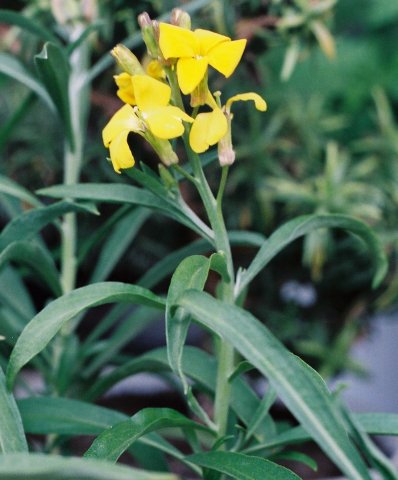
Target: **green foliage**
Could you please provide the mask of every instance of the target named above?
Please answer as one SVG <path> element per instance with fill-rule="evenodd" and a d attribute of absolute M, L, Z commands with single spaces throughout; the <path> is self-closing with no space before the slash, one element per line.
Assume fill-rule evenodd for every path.
<path fill-rule="evenodd" d="M 0 480 L 103 480 L 176 480 L 189 475 L 206 479 L 298 479 L 295 461 L 315 470 L 323 464 L 299 448 L 311 440 L 349 480 L 370 480 L 369 466 L 385 479 L 398 479 L 397 471 L 369 435 L 398 435 L 398 415 L 383 413 L 352 414 L 323 380 L 341 369 L 361 369 L 347 358 L 361 323 L 351 303 L 339 313 L 342 325 L 330 332 L 326 304 L 312 311 L 278 301 L 281 283 L 297 278 L 312 282 L 313 288 L 360 292 L 362 310 L 368 311 L 389 274 L 393 279 L 379 302 L 390 306 L 398 297 L 398 283 L 387 261 L 396 254 L 398 128 L 395 119 L 397 62 L 391 45 L 398 11 L 390 2 L 323 1 L 243 0 L 236 2 L 197 0 L 184 3 L 194 28 L 213 29 L 224 35 L 248 37 L 247 55 L 229 81 L 209 70 L 203 81 L 222 93 L 222 102 L 241 91 L 256 91 L 266 97 L 269 111 L 263 118 L 243 101 L 233 106 L 233 128 L 219 143 L 233 141 L 237 165 L 218 167 L 216 148 L 198 156 L 190 147 L 188 124 L 182 139 L 172 139 L 170 146 L 180 163 L 158 166 L 154 150 L 138 134 L 128 140 L 136 155 L 136 165 L 119 176 L 112 174 L 100 141 L 100 132 L 118 106 L 111 83 L 114 64 L 108 50 L 121 41 L 146 63 L 145 46 L 135 17 L 145 10 L 160 21 L 168 21 L 177 2 L 144 1 L 70 2 L 28 2 L 20 11 L 0 10 L 0 21 L 6 25 L 0 56 L 0 86 L 4 99 L 0 105 L 0 223 Z M 179 399 L 172 409 L 163 396 L 155 408 L 147 398 L 143 408 L 125 401 L 121 409 L 102 407 L 132 375 L 147 373 L 162 379 Z M 174 108 L 184 109 L 188 102 L 179 89 L 172 58 L 163 63 Z M 154 336 L 161 329 L 166 341 L 143 349 L 140 335 Z M 198 346 L 188 346 L 190 327 L 201 330 Z M 83 449 L 76 451 L 77 437 L 85 436 Z M 144 114 L 140 119 L 146 136 L 149 124 Z M 259 378 L 267 385 L 261 396 L 257 388 Z M 32 374 L 41 380 L 40 390 L 31 383 Z M 149 16 L 139 21 L 152 32 Z M 284 406 L 287 420 L 274 414 Z M 122 454 L 131 467 L 117 463 Z M 173 21 L 188 21 L 176 12 Z"/>

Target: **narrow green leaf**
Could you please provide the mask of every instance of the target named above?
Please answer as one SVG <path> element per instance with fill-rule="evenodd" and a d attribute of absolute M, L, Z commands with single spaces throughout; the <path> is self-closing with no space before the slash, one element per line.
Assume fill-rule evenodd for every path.
<path fill-rule="evenodd" d="M 12 180 L 4 175 L 0 175 L 0 192 L 14 197 L 26 203 L 35 207 L 40 207 L 44 205 L 40 202 L 34 195 L 32 195 L 29 191 Z"/>
<path fill-rule="evenodd" d="M 27 444 L 19 411 L 12 393 L 8 392 L 6 386 L 5 377 L 3 371 L 0 366 L 0 453 L 7 454 L 21 452 L 27 452 L 28 450 Z"/>
<path fill-rule="evenodd" d="M 59 274 L 52 258 L 48 251 L 43 248 L 38 244 L 24 241 L 16 241 L 8 245 L 0 254 L 0 271 L 9 261 L 14 261 L 28 265 L 48 286 L 53 293 L 57 296 L 62 295 L 62 288 L 59 279 Z"/>
<path fill-rule="evenodd" d="M 398 414 L 392 413 L 363 413 L 354 415 L 354 417 L 360 424 L 364 430 L 368 433 L 376 435 L 391 435 L 398 436 Z"/>
<path fill-rule="evenodd" d="M 29 291 L 23 281 L 19 272 L 11 266 L 6 266 L 0 273 L 0 302 L 14 312 L 20 317 L 24 325 L 37 312 L 32 298 Z"/>
<path fill-rule="evenodd" d="M 320 228 L 341 228 L 347 230 L 362 239 L 368 247 L 371 259 L 374 263 L 375 267 L 375 272 L 373 282 L 374 287 L 378 286 L 385 276 L 387 269 L 387 260 L 381 242 L 366 224 L 349 216 L 332 214 L 330 215 L 308 215 L 299 217 L 286 223 L 276 230 L 264 243 L 250 265 L 248 269 L 241 274 L 237 288 L 237 293 L 241 292 L 266 265 L 282 250 L 290 243 L 300 237 Z"/>
<path fill-rule="evenodd" d="M 321 377 L 307 365 L 294 356 L 271 334 L 267 328 L 248 312 L 233 305 L 226 304 L 205 293 L 192 290 L 184 293 L 177 304 L 187 309 L 197 321 L 216 332 L 229 342 L 269 380 L 285 404 L 325 452 L 351 480 L 369 480 L 367 469 L 357 451 L 349 440 L 331 397 Z"/>
<path fill-rule="evenodd" d="M 275 401 L 277 397 L 276 392 L 272 387 L 269 387 L 262 400 L 261 400 L 257 409 L 253 414 L 252 419 L 247 428 L 245 436 L 245 440 L 246 442 L 254 435 L 257 430 L 259 425 L 263 422 L 264 418 L 268 415 L 271 407 Z"/>
<path fill-rule="evenodd" d="M 148 290 L 141 287 L 115 282 L 104 282 L 83 287 L 68 293 L 50 303 L 30 321 L 21 334 L 11 354 L 7 372 L 7 385 L 11 389 L 18 371 L 36 355 L 41 352 L 57 333 L 64 324 L 86 309 L 107 303 L 118 302 L 126 302 L 142 304 L 158 308 L 164 308 L 164 301 Z"/>
<path fill-rule="evenodd" d="M 189 461 L 200 466 L 211 469 L 230 476 L 239 480 L 263 480 L 267 479 L 278 480 L 301 480 L 296 474 L 284 467 L 265 459 L 259 457 L 249 456 L 241 453 L 214 451 L 192 455 L 186 457 Z"/>
<path fill-rule="evenodd" d="M 45 226 L 64 214 L 70 212 L 87 212 L 94 213 L 95 211 L 91 206 L 78 204 L 73 203 L 69 201 L 61 201 L 46 207 L 36 208 L 23 213 L 15 218 L 5 226 L 0 235 L 0 251 L 5 248 L 14 241 L 27 240 L 31 238 Z"/>
<path fill-rule="evenodd" d="M 0 53 L 0 72 L 21 83 L 37 94 L 47 105 L 51 111 L 55 111 L 54 103 L 40 81 L 28 70 L 25 67 L 18 59 L 11 55 L 6 53 Z"/>
<path fill-rule="evenodd" d="M 180 308 L 172 313 L 172 307 L 185 289 L 194 289 L 203 290 L 206 281 L 209 273 L 210 264 L 210 260 L 204 256 L 194 255 L 183 260 L 177 268 L 171 280 L 168 292 L 166 306 L 166 335 L 168 356 L 171 368 L 180 378 L 183 384 L 184 392 L 187 393 L 188 388 L 188 384 L 182 371 L 182 354 L 190 322 L 190 316 Z"/>
<path fill-rule="evenodd" d="M 140 372 L 145 371 L 157 372 L 170 370 L 166 348 L 160 348 L 147 353 L 126 363 L 121 366 L 116 368 L 110 373 L 97 380 L 84 397 L 92 401 L 118 382 L 130 375 Z M 182 366 L 184 374 L 188 376 L 211 392 L 215 392 L 217 365 L 215 359 L 206 353 L 198 349 L 186 346 L 183 351 Z M 249 424 L 252 418 L 253 413 L 258 407 L 259 403 L 259 399 L 250 387 L 242 379 L 238 378 L 232 383 L 231 390 L 231 404 L 232 408 L 245 425 Z M 256 432 L 260 439 L 264 439 L 275 433 L 274 425 L 269 416 Z"/>
<path fill-rule="evenodd" d="M 138 284 L 147 288 L 151 288 L 169 275 L 173 273 L 180 262 L 188 256 L 196 254 L 204 254 L 212 250 L 211 244 L 205 240 L 199 240 L 172 252 L 168 255 L 160 260 L 142 276 L 138 282 Z M 231 231 L 229 234 L 229 238 L 231 245 L 238 246 L 252 246 L 261 247 L 265 239 L 262 235 L 253 232 L 237 231 Z"/>
<path fill-rule="evenodd" d="M 180 209 L 176 203 L 166 198 L 160 198 L 152 193 L 144 189 L 129 185 L 117 184 L 110 184 L 93 183 L 89 184 L 63 185 L 58 185 L 39 190 L 37 193 L 41 195 L 46 195 L 55 198 L 71 198 L 83 200 L 87 199 L 96 202 L 117 203 L 138 205 L 150 208 L 163 214 L 185 225 L 211 241 L 212 238 L 210 230 L 203 222 L 193 222 L 192 218 L 188 216 L 186 212 Z"/>
<path fill-rule="evenodd" d="M 54 36 L 48 28 L 44 28 L 36 21 L 22 14 L 12 10 L 0 9 L 0 23 L 17 26 L 26 31 L 36 36 L 45 41 L 50 41 L 59 44 L 59 40 Z"/>
<path fill-rule="evenodd" d="M 0 479 L 7 480 L 116 480 L 179 480 L 175 475 L 141 470 L 135 468 L 119 465 L 113 465 L 107 462 L 95 459 L 89 459 L 74 457 L 64 457 L 53 455 L 18 453 L 6 455 L 0 455 Z"/>
<path fill-rule="evenodd" d="M 146 209 L 138 208 L 133 211 L 128 213 L 114 226 L 112 231 L 108 236 L 106 241 L 103 245 L 90 280 L 90 284 L 105 280 L 112 271 L 131 243 L 139 231 L 142 225 L 148 218 L 151 212 Z"/>
<path fill-rule="evenodd" d="M 272 459 L 277 460 L 288 460 L 302 463 L 310 468 L 314 471 L 318 471 L 318 465 L 316 461 L 309 456 L 301 452 L 293 451 L 287 451 L 273 456 Z"/>
<path fill-rule="evenodd" d="M 122 453 L 126 450 L 139 438 L 147 433 L 166 428 L 200 429 L 201 430 L 209 431 L 206 427 L 189 419 L 177 411 L 167 408 L 147 408 L 140 411 L 128 420 L 122 422 L 105 431 L 99 435 L 85 454 L 85 457 L 98 458 L 105 459 L 111 462 L 116 462 Z"/>
<path fill-rule="evenodd" d="M 65 53 L 59 45 L 47 41 L 40 53 L 35 56 L 35 63 L 38 74 L 53 101 L 54 104 L 66 130 L 66 136 L 72 151 L 74 148 L 74 142 L 72 124 L 70 115 L 69 90 L 69 81 L 70 69 L 68 59 Z"/>

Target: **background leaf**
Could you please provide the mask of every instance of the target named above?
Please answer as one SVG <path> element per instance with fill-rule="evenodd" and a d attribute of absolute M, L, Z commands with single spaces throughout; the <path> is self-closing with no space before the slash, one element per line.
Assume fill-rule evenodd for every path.
<path fill-rule="evenodd" d="M 148 290 L 141 287 L 115 282 L 103 282 L 79 288 L 62 296 L 48 305 L 32 319 L 22 332 L 11 354 L 7 372 L 7 381 L 9 388 L 11 388 L 20 369 L 36 355 L 43 350 L 64 324 L 86 309 L 107 303 L 118 302 L 126 302 L 143 304 L 158 308 L 164 308 L 164 301 Z"/>
<path fill-rule="evenodd" d="M 28 448 L 19 411 L 12 394 L 7 391 L 4 374 L 0 366 L 0 452 L 4 454 L 23 452 L 27 452 Z"/>

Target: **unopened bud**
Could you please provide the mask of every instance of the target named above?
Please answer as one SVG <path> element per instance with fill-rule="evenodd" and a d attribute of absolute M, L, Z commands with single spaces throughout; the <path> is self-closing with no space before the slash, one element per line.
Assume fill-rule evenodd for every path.
<path fill-rule="evenodd" d="M 163 183 L 168 190 L 172 190 L 177 189 L 178 183 L 176 179 L 174 177 L 170 172 L 168 168 L 166 168 L 163 164 L 159 164 L 158 166 L 159 172 L 160 177 Z"/>
<path fill-rule="evenodd" d="M 116 60 L 118 64 L 122 69 L 124 71 L 131 75 L 145 74 L 144 70 L 136 56 L 125 46 L 121 44 L 117 44 L 112 50 L 111 53 Z"/>
<path fill-rule="evenodd" d="M 171 17 L 171 24 L 190 30 L 191 28 L 191 19 L 189 14 L 183 10 L 178 8 L 176 8 L 172 10 Z"/>
<path fill-rule="evenodd" d="M 169 140 L 159 138 L 154 135 L 148 130 L 143 134 L 146 139 L 151 145 L 159 157 L 162 162 L 165 166 L 169 166 L 178 163 L 179 161 L 177 154 L 175 153 Z"/>
<path fill-rule="evenodd" d="M 158 58 L 160 55 L 160 51 L 158 43 L 159 37 L 159 26 L 157 21 L 152 21 L 150 17 L 146 11 L 138 16 L 138 22 L 140 26 L 142 34 L 143 39 L 146 45 L 148 53 L 152 58 Z"/>
<path fill-rule="evenodd" d="M 233 164 L 236 156 L 232 144 L 231 126 L 232 114 L 226 113 L 227 120 L 228 126 L 226 134 L 222 137 L 218 143 L 218 152 L 219 162 L 222 167 L 229 166 Z"/>

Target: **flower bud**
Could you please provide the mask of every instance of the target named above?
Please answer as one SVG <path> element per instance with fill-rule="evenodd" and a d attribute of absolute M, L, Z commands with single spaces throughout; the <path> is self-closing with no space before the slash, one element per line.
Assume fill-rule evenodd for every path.
<path fill-rule="evenodd" d="M 225 135 L 219 140 L 218 145 L 218 152 L 219 162 L 221 166 L 229 166 L 233 164 L 236 156 L 232 144 L 231 126 L 232 114 L 230 113 L 225 113 L 227 119 L 228 125 L 227 131 Z"/>
<path fill-rule="evenodd" d="M 172 10 L 171 17 L 171 24 L 177 26 L 190 30 L 191 28 L 191 19 L 189 14 L 183 10 L 178 8 L 176 8 Z"/>
<path fill-rule="evenodd" d="M 177 164 L 179 161 L 177 154 L 175 153 L 169 140 L 159 138 L 154 135 L 148 130 L 144 134 L 144 138 L 149 142 L 157 154 L 164 165 L 169 166 L 173 164 Z"/>
<path fill-rule="evenodd" d="M 146 11 L 138 16 L 138 22 L 140 26 L 142 34 L 143 39 L 146 45 L 148 53 L 151 57 L 156 59 L 161 56 L 161 55 L 158 43 L 159 35 L 159 26 L 157 21 L 152 21 Z"/>
<path fill-rule="evenodd" d="M 176 190 L 178 187 L 178 183 L 171 173 L 170 172 L 163 164 L 159 164 L 158 167 L 160 177 L 163 183 L 168 190 Z"/>
<path fill-rule="evenodd" d="M 122 69 L 124 71 L 131 75 L 145 74 L 144 70 L 136 56 L 125 46 L 121 44 L 119 44 L 111 50 L 111 54 L 116 60 L 118 64 Z"/>

